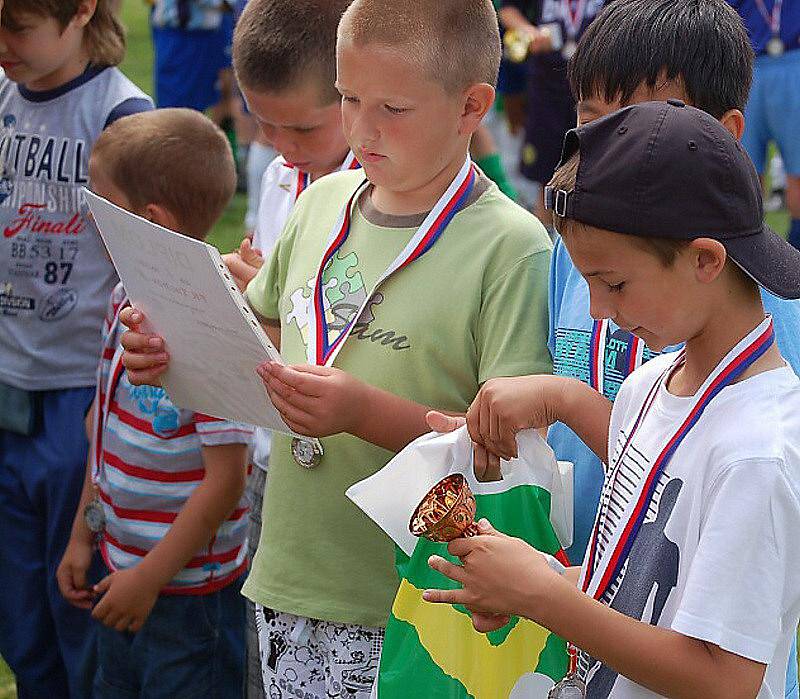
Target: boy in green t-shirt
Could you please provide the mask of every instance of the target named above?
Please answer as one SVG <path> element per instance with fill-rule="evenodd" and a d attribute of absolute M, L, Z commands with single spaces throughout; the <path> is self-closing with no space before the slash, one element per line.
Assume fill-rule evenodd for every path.
<path fill-rule="evenodd" d="M 265 685 L 308 696 L 368 696 L 377 665 L 382 633 L 397 585 L 391 542 L 343 495 L 349 486 L 381 469 L 396 451 L 427 430 L 424 417 L 431 407 L 463 414 L 484 380 L 551 370 L 546 346 L 549 239 L 539 221 L 506 198 L 467 158 L 470 139 L 492 102 L 500 55 L 499 31 L 491 0 L 424 0 L 411 4 L 388 0 L 355 0 L 340 22 L 337 49 L 337 87 L 342 94 L 343 131 L 363 170 L 333 174 L 314 182 L 298 201 L 272 254 L 246 292 L 289 366 L 267 365 L 261 373 L 271 397 L 289 425 L 298 433 L 322 438 L 323 454 L 314 453 L 312 443 L 274 435 L 261 539 L 244 593 L 258 603 Z M 132 331 L 125 337 L 126 363 L 132 382 L 153 382 L 164 367 L 159 341 Z M 498 465 L 477 454 L 477 470 L 495 471 Z M 141 322 L 141 314 L 132 310 L 125 320 L 131 328 Z"/>

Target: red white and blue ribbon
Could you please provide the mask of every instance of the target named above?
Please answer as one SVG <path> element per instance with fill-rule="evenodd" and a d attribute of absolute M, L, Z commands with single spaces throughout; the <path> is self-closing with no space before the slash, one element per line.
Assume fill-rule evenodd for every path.
<path fill-rule="evenodd" d="M 640 367 L 643 361 L 643 355 L 645 347 L 645 343 L 642 339 L 631 333 L 629 335 L 626 355 L 625 376 L 629 375 L 639 367 Z"/>
<path fill-rule="evenodd" d="M 579 33 L 585 16 L 587 0 L 562 0 L 562 17 L 566 30 L 567 35 L 570 39 L 575 40 Z M 572 6 L 575 1 L 575 10 L 573 13 Z"/>
<path fill-rule="evenodd" d="M 773 36 L 776 37 L 780 35 L 782 8 L 783 0 L 775 0 L 772 11 L 773 12 L 769 12 L 766 7 L 764 0 L 755 0 L 756 2 L 757 8 L 767 24 L 769 26 Z"/>
<path fill-rule="evenodd" d="M 433 247 L 451 220 L 467 201 L 476 179 L 476 170 L 468 157 L 457 175 L 406 246 L 378 279 L 360 307 L 334 339 L 330 342 L 328 324 L 325 316 L 326 300 L 322 278 L 325 269 L 338 250 L 343 246 L 349 236 L 354 205 L 369 184 L 366 179 L 359 185 L 341 212 L 328 240 L 327 247 L 319 264 L 314 286 L 314 291 L 310 312 L 310 332 L 307 350 L 308 363 L 328 366 L 332 364 L 354 325 L 375 292 L 391 275 L 416 261 Z"/>
<path fill-rule="evenodd" d="M 602 319 L 593 321 L 590 344 L 590 370 L 589 382 L 590 386 L 602 395 L 604 386 L 605 354 L 609 324 L 608 319 Z"/>
<path fill-rule="evenodd" d="M 283 164 L 287 167 L 294 169 L 296 178 L 295 189 L 295 201 L 311 183 L 311 175 L 308 173 L 296 167 L 288 161 Z M 359 169 L 361 165 L 352 151 L 349 151 L 338 171 L 343 171 Z"/>
<path fill-rule="evenodd" d="M 593 322 L 590 340 L 589 385 L 602 395 L 604 391 L 605 381 L 605 366 L 606 352 L 610 323 L 608 319 L 601 319 Z M 626 351 L 623 378 L 628 376 L 642 364 L 645 345 L 641 338 L 629 333 Z"/>
<path fill-rule="evenodd" d="M 685 438 L 701 418 L 706 408 L 723 389 L 733 383 L 772 346 L 775 340 L 772 319 L 768 317 L 737 344 L 714 369 L 699 390 L 683 421 L 654 461 L 649 471 L 639 484 L 603 554 L 601 560 L 597 562 L 597 543 L 602 522 L 607 521 L 608 505 L 599 507 L 580 581 L 581 589 L 599 601 L 620 574 L 643 522 L 660 478 L 671 459 Z M 650 410 L 660 389 L 684 360 L 683 350 L 667 370 L 663 372 L 651 388 L 642 406 L 614 465 L 604 489 L 605 503 L 609 502 L 614 483 L 623 463 L 623 457 Z"/>

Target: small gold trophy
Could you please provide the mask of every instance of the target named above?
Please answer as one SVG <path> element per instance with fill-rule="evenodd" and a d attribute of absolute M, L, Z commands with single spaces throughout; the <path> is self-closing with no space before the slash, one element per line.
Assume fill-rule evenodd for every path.
<path fill-rule="evenodd" d="M 476 509 L 476 500 L 464 476 L 457 473 L 446 477 L 433 486 L 414 511 L 408 527 L 414 536 L 423 537 L 435 542 L 445 543 L 457 538 L 476 536 L 479 532 L 475 519 Z"/>

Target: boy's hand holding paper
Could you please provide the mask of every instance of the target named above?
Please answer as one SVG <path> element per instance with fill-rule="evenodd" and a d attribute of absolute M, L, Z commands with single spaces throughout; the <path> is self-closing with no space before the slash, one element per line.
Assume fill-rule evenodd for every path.
<path fill-rule="evenodd" d="M 286 366 L 275 362 L 266 362 L 258 367 L 258 373 L 262 379 L 272 402 L 288 426 L 297 433 L 308 436 L 323 437 L 343 432 L 356 433 L 364 413 L 366 384 L 343 371 L 332 367 L 309 365 Z"/>

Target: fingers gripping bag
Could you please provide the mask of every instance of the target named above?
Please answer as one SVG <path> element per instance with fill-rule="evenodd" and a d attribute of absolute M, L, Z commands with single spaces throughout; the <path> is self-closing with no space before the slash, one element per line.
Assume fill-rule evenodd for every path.
<path fill-rule="evenodd" d="M 572 464 L 556 461 L 552 451 L 534 429 L 518 433 L 518 458 L 502 463 L 503 480 L 487 483 L 476 481 L 472 467 L 472 445 L 465 427 L 450 433 L 425 435 L 412 442 L 379 472 L 351 487 L 346 494 L 393 539 L 396 545 L 396 567 L 401 581 L 387 625 L 373 699 L 405 699 L 421 697 L 428 699 L 534 699 L 547 696 L 548 691 L 566 674 L 569 659 L 563 640 L 531 621 L 514 617 L 504 628 L 485 635 L 474 630 L 468 611 L 460 605 L 430 604 L 421 599 L 426 588 L 452 588 L 458 585 L 428 566 L 428 558 L 434 553 L 458 563 L 447 551 L 447 545 L 412 536 L 408 525 L 418 506 L 435 485 L 451 474 L 461 474 L 476 498 L 476 519 L 486 517 L 498 531 L 520 538 L 567 565 L 563 551 L 572 541 Z"/>

